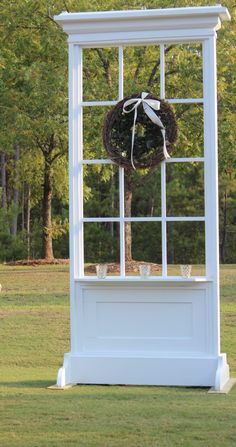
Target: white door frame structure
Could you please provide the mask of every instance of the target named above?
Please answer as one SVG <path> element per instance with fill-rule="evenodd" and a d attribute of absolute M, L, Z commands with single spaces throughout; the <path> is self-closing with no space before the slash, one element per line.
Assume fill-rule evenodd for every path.
<path fill-rule="evenodd" d="M 57 385 L 62 387 L 67 384 L 84 383 L 211 386 L 218 390 L 222 389 L 229 380 L 229 370 L 225 354 L 220 354 L 219 283 L 218 192 L 217 130 L 216 65 L 216 32 L 221 26 L 221 21 L 231 19 L 227 9 L 219 6 L 143 10 L 76 13 L 63 12 L 54 18 L 68 35 L 69 49 L 69 158 L 70 180 L 70 265 L 71 351 L 65 355 L 63 367 L 59 369 Z M 154 218 L 126 218 L 124 211 L 124 169 L 119 167 L 119 195 L 120 201 L 119 218 L 85 218 L 83 212 L 83 164 L 111 163 L 110 159 L 83 160 L 83 107 L 114 105 L 123 98 L 123 46 L 160 45 L 160 97 L 165 99 L 165 44 L 202 43 L 203 65 L 203 98 L 169 98 L 169 103 L 202 103 L 204 108 L 204 157 L 172 158 L 161 163 L 161 216 Z M 168 276 L 167 265 L 167 221 L 205 221 L 206 276 L 186 278 Z M 166 163 L 193 162 L 204 162 L 205 206 L 205 216 L 187 217 L 167 217 L 166 212 Z M 162 230 L 162 276 L 144 279 L 125 276 L 125 225 L 126 221 L 160 221 Z M 84 253 L 83 228 L 85 222 L 102 222 L 117 221 L 120 226 L 120 277 L 108 277 L 104 280 L 84 275 Z M 83 48 L 118 47 L 119 78 L 117 101 L 83 101 L 82 86 Z"/>

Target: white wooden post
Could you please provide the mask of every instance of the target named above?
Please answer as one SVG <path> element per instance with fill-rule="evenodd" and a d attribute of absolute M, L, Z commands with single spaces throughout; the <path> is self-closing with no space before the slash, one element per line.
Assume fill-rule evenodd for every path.
<path fill-rule="evenodd" d="M 70 196 L 69 209 L 70 233 L 70 287 L 71 291 L 70 295 L 71 303 L 70 308 L 71 330 L 71 352 L 76 352 L 78 343 L 78 335 L 76 312 L 78 307 L 78 303 L 75 285 L 75 278 L 81 275 L 83 259 L 82 253 L 83 241 L 83 232 L 81 220 L 81 208 L 77 205 L 79 202 L 82 207 L 82 193 L 80 188 L 82 183 L 81 176 L 82 165 L 80 163 L 82 147 L 81 116 L 82 111 L 79 103 L 82 93 L 82 49 L 78 45 L 70 44 L 69 47 L 69 168 L 70 172 L 69 181 Z"/>
<path fill-rule="evenodd" d="M 125 277 L 125 224 L 124 219 L 125 215 L 124 202 L 125 193 L 124 172 L 124 168 L 119 166 L 119 198 L 120 220 L 120 273 L 121 277 Z M 119 76 L 118 83 L 119 81 L 118 96 L 119 100 L 123 100 L 124 92 L 123 65 L 124 61 L 123 60 L 123 48 L 121 45 L 118 50 L 119 51 L 118 55 L 119 61 Z"/>
<path fill-rule="evenodd" d="M 218 216 L 219 212 L 218 207 L 218 156 L 217 133 L 217 96 L 216 73 L 216 36 L 214 35 L 203 42 L 203 55 L 204 97 L 204 132 L 205 180 L 205 210 L 206 222 L 205 226 L 206 238 L 206 277 L 213 279 L 213 288 L 214 304 L 213 308 L 214 316 L 214 324 L 213 328 L 214 334 L 214 351 L 217 356 L 220 352 L 219 296 L 219 231 Z"/>

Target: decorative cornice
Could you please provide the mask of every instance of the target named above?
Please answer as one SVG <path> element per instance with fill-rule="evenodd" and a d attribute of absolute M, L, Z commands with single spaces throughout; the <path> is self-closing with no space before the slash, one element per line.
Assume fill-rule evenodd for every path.
<path fill-rule="evenodd" d="M 125 42 L 145 41 L 164 38 L 170 38 L 174 36 L 176 29 L 178 38 L 184 38 L 188 36 L 190 31 L 196 37 L 200 35 L 204 36 L 213 33 L 219 29 L 221 25 L 221 21 L 230 20 L 230 15 L 227 9 L 220 5 L 215 6 L 157 9 L 138 10 L 106 11 L 74 13 L 63 12 L 59 15 L 55 16 L 54 19 L 70 37 L 70 40 L 84 45 L 89 44 L 101 43 L 103 44 Z"/>

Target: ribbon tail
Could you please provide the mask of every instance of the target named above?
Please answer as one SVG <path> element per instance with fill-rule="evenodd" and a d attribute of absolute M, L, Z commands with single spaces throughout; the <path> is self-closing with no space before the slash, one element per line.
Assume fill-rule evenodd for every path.
<path fill-rule="evenodd" d="M 161 131 L 163 138 L 163 154 L 165 158 L 165 159 L 169 159 L 170 158 L 170 154 L 169 156 L 166 146 L 165 130 L 165 129 L 162 128 Z"/>
<path fill-rule="evenodd" d="M 134 112 L 134 118 L 132 132 L 132 136 L 131 153 L 131 164 L 134 170 L 136 170 L 135 166 L 134 165 L 133 155 L 134 149 L 134 142 L 135 134 L 135 130 L 137 115 L 137 107 L 135 107 Z"/>
<path fill-rule="evenodd" d="M 166 146 L 165 129 L 160 119 L 148 104 L 144 104 L 143 102 L 143 107 L 145 112 L 152 122 L 160 127 L 161 132 L 163 137 L 163 154 L 165 159 L 169 159 L 170 158 L 170 154 L 169 156 Z"/>

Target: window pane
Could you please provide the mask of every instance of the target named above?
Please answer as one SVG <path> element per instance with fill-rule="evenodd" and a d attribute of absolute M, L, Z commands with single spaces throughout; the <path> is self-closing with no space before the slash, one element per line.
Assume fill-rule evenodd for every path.
<path fill-rule="evenodd" d="M 96 275 L 96 264 L 107 264 L 107 270 L 108 268 L 107 276 L 120 274 L 119 241 L 119 224 L 112 222 L 100 223 L 94 222 L 84 223 L 84 249 L 85 275 Z"/>
<path fill-rule="evenodd" d="M 167 216 L 204 216 L 204 163 L 186 162 L 184 163 L 166 163 L 166 189 L 167 211 Z"/>
<path fill-rule="evenodd" d="M 118 48 L 96 48 L 92 49 L 83 49 L 83 100 L 86 101 L 111 100 L 116 100 L 118 95 Z"/>
<path fill-rule="evenodd" d="M 168 263 L 168 275 L 181 276 L 180 265 L 192 265 L 192 269 L 191 276 L 205 275 L 205 222 L 167 222 L 167 237 L 168 245 L 167 243 Z"/>
<path fill-rule="evenodd" d="M 204 132 L 203 106 L 200 104 L 172 104 L 173 109 L 176 117 L 178 129 L 178 136 L 172 153 L 172 157 L 202 157 L 204 154 L 204 139 L 203 141 Z"/>
<path fill-rule="evenodd" d="M 203 96 L 203 81 L 202 58 L 202 48 L 201 44 L 186 44 L 181 45 L 170 45 L 165 48 L 166 55 L 165 56 L 165 68 L 166 90 L 166 98 L 194 98 Z"/>
<path fill-rule="evenodd" d="M 153 171 L 145 170 L 129 171 L 127 175 L 125 175 L 125 213 L 126 217 L 156 217 L 161 215 L 161 179 L 160 164 Z"/>
<path fill-rule="evenodd" d="M 85 165 L 83 169 L 84 177 L 84 217 L 108 217 L 119 216 L 119 171 L 117 165 L 103 164 L 96 164 L 92 165 Z"/>
<path fill-rule="evenodd" d="M 83 154 L 84 152 L 83 159 L 96 159 L 103 158 L 108 159 L 109 157 L 104 147 L 102 135 L 104 122 L 109 111 L 111 107 L 101 106 L 96 107 L 83 107 Z"/>
<path fill-rule="evenodd" d="M 160 93 L 160 52 L 159 45 L 151 45 L 147 46 L 127 47 L 124 50 L 124 96 L 144 91 L 149 91 L 158 96 Z"/>
<path fill-rule="evenodd" d="M 133 222 L 131 223 L 126 223 L 126 255 L 130 260 L 126 262 L 126 273 L 129 274 L 139 275 L 139 266 L 145 264 L 149 264 L 151 268 L 150 274 L 155 276 L 157 275 L 161 275 L 161 264 L 162 260 L 161 251 L 162 250 L 161 243 L 161 222 Z"/>

